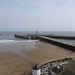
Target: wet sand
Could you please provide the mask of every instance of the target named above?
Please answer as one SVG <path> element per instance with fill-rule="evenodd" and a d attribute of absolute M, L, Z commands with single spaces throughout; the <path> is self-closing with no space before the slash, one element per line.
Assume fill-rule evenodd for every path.
<path fill-rule="evenodd" d="M 74 57 L 75 56 L 75 52 L 70 51 L 66 49 L 58 47 L 48 43 L 42 42 L 37 42 L 35 43 L 36 47 L 35 49 L 35 47 L 31 48 L 24 48 L 27 46 L 23 45 L 20 45 L 24 47 L 19 51 L 19 55 L 16 53 L 11 52 L 13 51 L 4 52 L 0 52 L 0 75 L 27 75 L 28 73 L 29 72 L 30 72 L 32 67 L 31 66 L 25 59 L 27 59 L 35 63 L 40 64 L 47 61 L 60 58 L 70 57 Z M 33 46 L 28 46 L 31 47 Z"/>
<path fill-rule="evenodd" d="M 55 59 L 62 58 L 70 57 L 74 57 L 75 56 L 75 52 L 73 52 L 71 51 L 57 46 L 56 46 L 45 42 L 41 44 L 37 50 L 34 50 L 27 52 L 28 59 L 38 64 L 42 64 L 41 63 Z"/>

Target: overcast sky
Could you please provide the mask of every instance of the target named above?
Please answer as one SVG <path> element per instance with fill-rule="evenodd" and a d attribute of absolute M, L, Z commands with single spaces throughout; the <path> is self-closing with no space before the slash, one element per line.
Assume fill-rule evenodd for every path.
<path fill-rule="evenodd" d="M 39 30 L 44 31 L 74 31 L 75 29 L 75 0 L 0 0 L 0 31 L 34 31 L 36 30 L 41 31 Z"/>

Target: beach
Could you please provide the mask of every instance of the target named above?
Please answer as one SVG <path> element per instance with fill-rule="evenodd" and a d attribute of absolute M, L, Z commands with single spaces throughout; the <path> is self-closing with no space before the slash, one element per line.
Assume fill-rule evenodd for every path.
<path fill-rule="evenodd" d="M 60 58 L 73 57 L 75 57 L 75 52 L 73 52 L 69 50 L 59 47 L 56 46 L 49 43 L 37 41 L 35 42 L 29 42 L 29 44 L 27 43 L 22 43 L 24 44 L 21 43 L 17 45 L 18 44 L 11 46 L 9 47 L 11 48 L 6 47 L 7 45 L 4 47 L 6 48 L 2 47 L 4 46 L 3 44 L 1 48 L 0 46 L 0 74 L 1 75 L 27 75 L 30 71 L 31 73 L 32 67 L 30 63 L 31 62 L 27 62 L 30 61 L 37 64 L 41 64 L 48 61 Z M 10 50 L 7 50 L 1 51 L 1 49 L 8 49 Z M 19 48 L 17 47 L 20 47 L 20 50 L 18 51 Z"/>

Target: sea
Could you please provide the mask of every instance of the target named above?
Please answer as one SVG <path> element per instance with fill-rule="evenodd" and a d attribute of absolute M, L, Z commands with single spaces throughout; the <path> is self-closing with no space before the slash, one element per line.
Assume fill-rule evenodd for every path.
<path fill-rule="evenodd" d="M 22 35 L 32 34 L 36 34 L 36 31 L 0 31 L 0 43 L 9 43 L 22 42 L 32 42 L 37 40 L 27 40 L 19 38 L 15 38 L 14 36 L 15 34 Z M 65 36 L 75 36 L 75 31 L 38 31 L 38 35 L 52 35 Z M 75 44 L 75 40 L 71 40 L 61 39 L 57 39 L 71 44 Z"/>
<path fill-rule="evenodd" d="M 28 40 L 20 38 L 15 38 L 14 35 L 16 34 L 21 35 L 34 34 L 35 36 L 36 32 L 37 31 L 0 31 L 0 52 L 12 52 L 13 54 L 17 54 L 19 56 L 23 58 L 26 58 L 27 56 L 24 52 L 23 50 L 27 51 L 25 50 L 29 51 L 30 50 L 37 50 L 38 47 L 37 44 L 38 46 L 37 41 L 39 44 L 43 44 L 42 43 L 38 41 L 40 40 Z M 38 31 L 38 35 L 54 35 L 67 36 L 75 36 L 75 31 Z M 63 41 L 71 44 L 75 44 L 75 40 L 69 40 L 59 39 L 57 40 L 62 40 Z"/>

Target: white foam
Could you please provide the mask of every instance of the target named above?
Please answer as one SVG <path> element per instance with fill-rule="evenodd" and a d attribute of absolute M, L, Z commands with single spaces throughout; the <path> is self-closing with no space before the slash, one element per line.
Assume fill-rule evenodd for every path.
<path fill-rule="evenodd" d="M 35 42 L 39 40 L 14 40 L 2 39 L 1 41 L 0 39 L 0 43 L 14 43 L 25 42 Z"/>
<path fill-rule="evenodd" d="M 36 42 L 40 40 L 38 40 L 27 40 L 27 42 Z"/>
<path fill-rule="evenodd" d="M 0 39 L 0 43 L 15 43 L 24 42 L 24 40 L 20 41 L 22 40 L 14 40 L 2 39 L 1 41 Z"/>
<path fill-rule="evenodd" d="M 0 43 L 10 42 L 14 42 L 14 40 L 10 40 L 4 39 L 2 40 L 0 40 Z"/>

